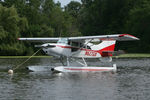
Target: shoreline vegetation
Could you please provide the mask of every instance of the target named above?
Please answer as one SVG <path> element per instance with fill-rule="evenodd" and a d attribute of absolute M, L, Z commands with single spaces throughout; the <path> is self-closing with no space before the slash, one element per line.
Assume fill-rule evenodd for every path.
<path fill-rule="evenodd" d="M 130 54 L 131 53 L 127 54 L 122 54 L 118 56 L 113 56 L 113 58 L 148 58 L 149 57 L 150 59 L 150 54 L 142 53 L 134 53 Z"/>
<path fill-rule="evenodd" d="M 62 7 L 60 2 L 54 2 L 54 0 L 0 0 L 0 38 L 1 42 L 0 43 L 0 55 L 2 56 L 15 55 L 19 57 L 19 55 L 29 55 L 34 53 L 38 48 L 35 48 L 34 45 L 40 45 L 44 42 L 37 41 L 36 43 L 24 41 L 19 41 L 18 38 L 29 37 L 47 37 L 51 38 L 60 37 L 72 37 L 89 36 L 121 34 L 129 34 L 139 38 L 139 41 L 124 41 L 116 42 L 116 46 L 117 46 L 116 50 L 125 50 L 128 54 L 129 52 L 136 53 L 150 53 L 149 48 L 150 50 L 150 39 L 149 41 L 150 33 L 150 27 L 149 29 L 150 23 L 150 0 L 80 0 L 80 2 L 73 0 L 67 0 L 71 2 L 63 7 Z M 131 57 L 140 56 L 138 57 L 148 56 L 142 54 L 140 55 L 135 55 Z"/>
<path fill-rule="evenodd" d="M 122 54 L 118 56 L 113 56 L 113 58 L 150 58 L 150 54 L 137 53 L 133 54 L 135 53 L 131 54 Z M 20 58 L 28 58 L 31 56 L 0 56 L 0 59 L 5 58 L 17 58 L 15 59 Z M 46 56 L 34 56 L 31 58 L 50 58 L 53 56 L 48 56 L 44 55 Z"/>

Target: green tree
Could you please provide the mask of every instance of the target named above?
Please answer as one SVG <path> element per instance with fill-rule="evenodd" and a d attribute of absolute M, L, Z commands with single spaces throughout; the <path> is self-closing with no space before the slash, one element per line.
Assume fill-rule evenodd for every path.
<path fill-rule="evenodd" d="M 70 34 L 67 36 L 81 36 L 82 35 L 80 31 L 79 33 L 79 27 L 77 26 L 79 26 L 78 22 L 78 18 L 81 7 L 81 4 L 80 3 L 75 1 L 71 1 L 68 5 L 65 6 L 65 9 L 64 14 L 65 18 L 69 19 L 67 21 L 67 23 L 71 23 L 69 24 L 70 26 L 66 29 L 69 31 L 66 31 Z"/>
<path fill-rule="evenodd" d="M 77 18 L 79 14 L 81 8 L 81 4 L 80 3 L 75 1 L 71 1 L 66 7 L 65 5 L 65 11 L 66 11 L 73 17 Z"/>
<path fill-rule="evenodd" d="M 138 52 L 150 52 L 148 51 L 150 48 L 150 38 L 149 40 L 150 34 L 149 35 L 150 31 L 150 27 L 149 29 L 150 23 L 150 1 L 148 0 L 141 0 L 141 1 L 140 5 L 138 2 L 139 5 L 134 8 L 130 10 L 129 15 L 129 17 L 126 24 L 126 29 L 128 33 L 131 33 L 136 36 L 140 38 L 140 39 L 141 40 L 136 43 L 136 47 L 135 50 L 136 48 Z M 134 49 L 132 48 L 131 50 L 133 51 Z"/>
<path fill-rule="evenodd" d="M 0 33 L 1 37 L 0 39 L 3 41 L 0 43 L 0 54 L 3 55 L 19 55 L 23 53 L 25 49 L 24 45 L 20 43 L 18 43 L 17 39 L 19 36 L 20 35 L 19 32 L 21 30 L 23 31 L 25 28 L 27 24 L 25 26 L 24 24 L 28 22 L 24 22 L 26 21 L 28 21 L 24 18 L 19 17 L 16 10 L 13 6 L 9 8 L 3 7 L 1 4 L 0 6 L 0 31 L 1 29 Z M 22 24 L 18 24 L 21 22 Z"/>

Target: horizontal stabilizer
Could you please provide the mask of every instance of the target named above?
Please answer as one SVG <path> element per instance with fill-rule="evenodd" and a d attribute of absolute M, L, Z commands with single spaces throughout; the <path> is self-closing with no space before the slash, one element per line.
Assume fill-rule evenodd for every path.
<path fill-rule="evenodd" d="M 113 55 L 113 51 L 109 51 L 105 52 L 106 51 L 103 52 L 102 50 L 102 55 L 101 53 L 102 57 L 108 57 Z"/>
<path fill-rule="evenodd" d="M 113 53 L 115 51 L 102 51 L 102 53 Z"/>

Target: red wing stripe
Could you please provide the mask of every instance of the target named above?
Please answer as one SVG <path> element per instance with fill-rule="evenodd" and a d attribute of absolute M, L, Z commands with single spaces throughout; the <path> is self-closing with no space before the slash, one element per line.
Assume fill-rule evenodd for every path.
<path fill-rule="evenodd" d="M 119 37 L 130 36 L 134 38 L 137 38 L 135 36 L 128 34 L 123 34 L 119 35 Z"/>
<path fill-rule="evenodd" d="M 63 69 L 70 70 L 76 70 L 77 72 L 77 70 L 90 71 L 109 71 L 111 69 L 85 69 L 75 68 L 77 69 L 73 68 L 65 68 Z"/>
<path fill-rule="evenodd" d="M 62 48 L 73 48 L 71 46 L 67 46 L 55 45 Z"/>

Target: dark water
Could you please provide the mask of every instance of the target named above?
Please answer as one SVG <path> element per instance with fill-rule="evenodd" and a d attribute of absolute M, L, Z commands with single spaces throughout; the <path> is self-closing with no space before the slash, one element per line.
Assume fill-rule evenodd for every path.
<path fill-rule="evenodd" d="M 113 63 L 117 64 L 118 69 L 117 73 L 109 73 L 111 72 L 103 73 L 98 72 L 94 73 L 71 73 L 53 74 L 49 71 L 33 72 L 29 72 L 25 71 L 25 67 L 28 66 L 56 66 L 61 64 L 57 61 L 51 58 L 45 58 L 37 59 L 39 58 L 34 58 L 22 66 L 18 70 L 17 69 L 13 75 L 8 75 L 7 70 L 13 66 L 18 64 L 25 60 L 26 59 L 0 59 L 0 100 L 150 100 L 150 58 L 145 58 L 123 59 L 113 59 Z M 99 65 L 97 61 L 89 61 L 88 63 L 92 65 L 93 64 Z"/>

